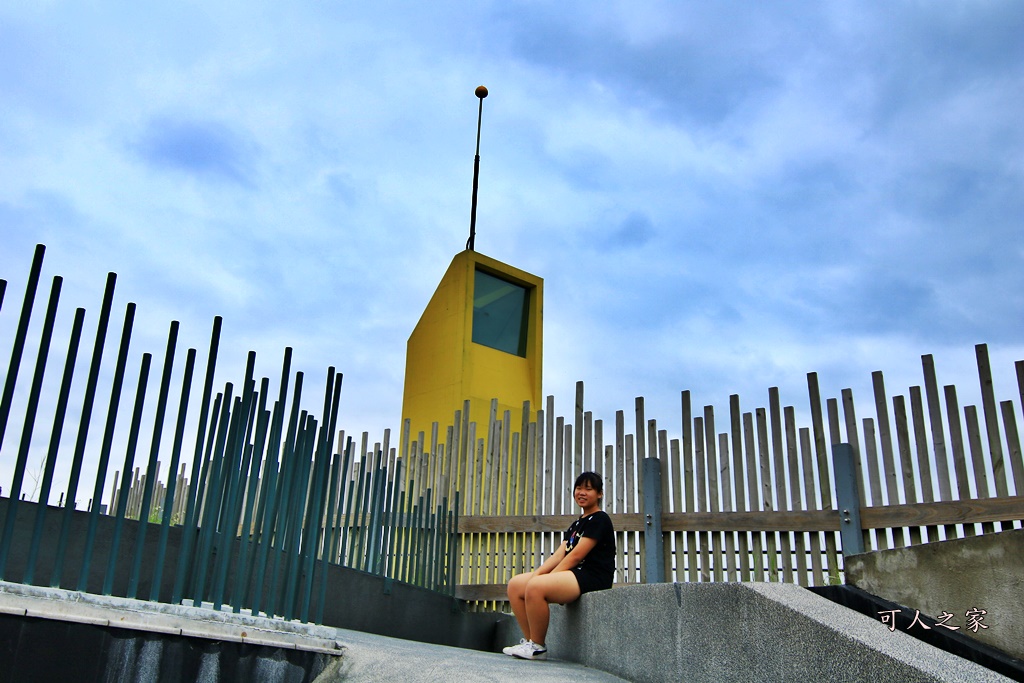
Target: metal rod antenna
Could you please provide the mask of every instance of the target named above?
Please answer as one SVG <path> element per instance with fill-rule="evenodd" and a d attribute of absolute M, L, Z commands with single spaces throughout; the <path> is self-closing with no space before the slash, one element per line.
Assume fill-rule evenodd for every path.
<path fill-rule="evenodd" d="M 466 245 L 467 250 L 475 250 L 476 217 L 478 186 L 480 157 L 479 153 L 482 115 L 482 109 L 483 99 L 487 97 L 488 91 L 486 87 L 482 85 L 476 88 L 475 94 L 479 99 L 478 122 L 476 144 L 476 150 L 474 162 L 474 169 L 471 206 L 470 231 L 469 238 Z"/>

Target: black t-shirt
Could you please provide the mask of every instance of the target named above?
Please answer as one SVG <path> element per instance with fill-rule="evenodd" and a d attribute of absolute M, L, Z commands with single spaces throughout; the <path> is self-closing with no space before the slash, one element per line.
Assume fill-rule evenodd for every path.
<path fill-rule="evenodd" d="M 581 568 L 585 567 L 589 571 L 593 571 L 610 578 L 614 575 L 615 567 L 615 541 L 613 525 L 608 514 L 601 509 L 589 515 L 582 516 L 573 522 L 565 533 L 564 537 L 567 553 L 571 551 L 582 537 L 594 539 L 597 543 L 577 566 Z"/>

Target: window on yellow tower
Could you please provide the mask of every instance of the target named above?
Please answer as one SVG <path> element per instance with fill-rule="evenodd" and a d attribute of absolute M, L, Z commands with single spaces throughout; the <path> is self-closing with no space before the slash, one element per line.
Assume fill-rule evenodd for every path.
<path fill-rule="evenodd" d="M 510 282 L 480 270 L 476 270 L 474 286 L 474 303 L 472 337 L 473 342 L 522 357 L 526 356 L 529 290 L 525 287 Z"/>

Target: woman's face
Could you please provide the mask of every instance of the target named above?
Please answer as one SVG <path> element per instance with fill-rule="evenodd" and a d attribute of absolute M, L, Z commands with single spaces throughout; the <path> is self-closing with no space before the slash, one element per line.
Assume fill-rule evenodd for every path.
<path fill-rule="evenodd" d="M 574 489 L 574 499 L 580 508 L 587 509 L 598 505 L 603 495 L 593 488 L 589 481 L 585 481 Z"/>

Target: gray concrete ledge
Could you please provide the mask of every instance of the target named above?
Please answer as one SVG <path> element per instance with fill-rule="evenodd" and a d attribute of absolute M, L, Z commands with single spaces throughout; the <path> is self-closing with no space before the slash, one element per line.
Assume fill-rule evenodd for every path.
<path fill-rule="evenodd" d="M 636 683 L 816 680 L 826 682 L 874 681 L 878 683 L 967 681 L 981 683 L 1011 680 L 988 669 L 935 648 L 899 631 L 891 632 L 885 624 L 835 604 L 796 585 L 756 583 L 641 584 L 588 594 L 569 606 L 554 606 L 547 642 L 551 655 L 613 673 Z"/>
<path fill-rule="evenodd" d="M 300 650 L 335 655 L 343 654 L 343 645 L 336 640 L 337 629 L 262 617 L 181 605 L 172 605 L 6 582 L 0 582 L 0 613 L 165 634 Z"/>

